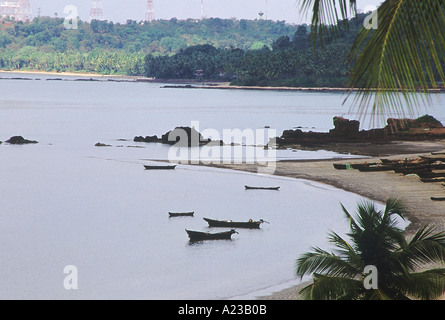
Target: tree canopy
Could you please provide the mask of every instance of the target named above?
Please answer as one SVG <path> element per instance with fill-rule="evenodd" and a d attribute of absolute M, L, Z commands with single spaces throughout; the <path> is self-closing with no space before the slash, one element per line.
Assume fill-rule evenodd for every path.
<path fill-rule="evenodd" d="M 175 55 L 161 55 L 149 54 L 145 60 L 146 76 L 167 79 L 194 79 L 196 70 L 203 70 L 205 79 L 230 81 L 237 85 L 317 87 L 321 86 L 334 87 L 345 87 L 349 75 L 350 65 L 346 59 L 353 42 L 363 22 L 364 14 L 350 22 L 350 28 L 339 32 L 336 38 L 330 37 L 325 39 L 323 47 L 314 48 L 312 40 L 309 34 L 309 27 L 305 25 L 298 26 L 293 34 L 279 36 L 269 45 L 262 44 L 247 50 L 232 47 L 219 48 L 209 45 L 199 45 L 180 50 Z"/>
<path fill-rule="evenodd" d="M 191 46 L 208 44 L 218 48 L 238 48 L 245 50 L 269 45 L 281 35 L 294 33 L 299 28 L 281 21 L 243 20 L 213 18 L 201 20 L 179 20 L 174 18 L 169 20 L 155 20 L 151 22 L 138 22 L 129 20 L 125 24 L 94 20 L 90 23 L 79 21 L 76 29 L 66 29 L 62 18 L 38 17 L 30 23 L 15 22 L 7 19 L 0 21 L 0 69 L 30 69 L 48 71 L 71 71 L 94 72 L 106 74 L 115 74 L 140 75 L 144 74 L 144 59 L 147 54 L 160 55 L 172 55 Z"/>

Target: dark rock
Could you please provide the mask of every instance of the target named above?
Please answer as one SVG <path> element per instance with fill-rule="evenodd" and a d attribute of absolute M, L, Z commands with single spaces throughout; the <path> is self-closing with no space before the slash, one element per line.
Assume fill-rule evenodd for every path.
<path fill-rule="evenodd" d="M 285 130 L 281 136 L 276 138 L 276 144 L 280 147 L 299 144 L 304 146 L 311 145 L 319 145 L 333 143 L 386 143 L 397 140 L 402 141 L 418 141 L 432 139 L 441 139 L 445 138 L 445 127 L 437 120 L 433 116 L 426 115 L 417 119 L 398 119 L 388 118 L 386 127 L 359 131 L 360 124 L 359 121 L 346 119 L 341 117 L 334 117 L 334 128 L 327 133 L 313 132 L 304 132 L 300 130 Z"/>
<path fill-rule="evenodd" d="M 161 141 L 160 137 L 159 139 L 156 135 L 152 136 L 146 136 L 144 139 L 145 142 L 157 142 Z"/>
<path fill-rule="evenodd" d="M 141 136 L 137 136 L 132 140 L 135 142 L 145 142 L 144 139 L 145 138 Z"/>
<path fill-rule="evenodd" d="M 24 139 L 22 136 L 14 136 L 4 142 L 11 144 L 16 144 L 20 145 L 25 144 L 34 144 L 38 143 L 37 141 Z"/>
<path fill-rule="evenodd" d="M 189 147 L 201 145 L 209 143 L 212 140 L 206 139 L 194 128 L 186 127 L 176 127 L 176 128 L 162 135 L 162 143 L 170 144 L 174 145 L 181 147 Z M 188 139 L 185 141 L 183 140 Z"/>
<path fill-rule="evenodd" d="M 142 136 L 136 136 L 133 141 L 136 142 L 144 142 L 148 143 L 155 142 L 167 144 L 174 145 L 181 147 L 189 147 L 208 144 L 212 141 L 209 139 L 205 139 L 195 128 L 185 127 L 177 127 L 160 136 L 162 137 L 160 139 L 157 135 L 151 136 L 146 136 L 145 138 Z"/>
<path fill-rule="evenodd" d="M 342 117 L 334 117 L 333 119 L 334 129 L 330 130 L 330 133 L 337 135 L 354 135 L 358 134 L 360 125 L 360 122 L 356 120 L 352 120 L 346 119 Z"/>
<path fill-rule="evenodd" d="M 111 145 L 106 144 L 98 142 L 98 143 L 95 144 L 96 147 L 111 147 Z"/>
<path fill-rule="evenodd" d="M 148 143 L 153 142 L 162 142 L 160 138 L 159 138 L 155 135 L 153 136 L 146 136 L 145 138 L 142 136 L 138 136 L 133 139 L 134 142 L 144 142 Z"/>
<path fill-rule="evenodd" d="M 429 115 L 425 115 L 416 119 L 397 119 L 391 118 L 387 119 L 387 129 L 394 131 L 405 131 L 411 129 L 423 129 L 440 128 L 444 128 L 441 122 Z"/>
<path fill-rule="evenodd" d="M 283 131 L 283 133 L 281 137 L 284 139 L 287 139 L 300 138 L 304 135 L 303 131 L 299 129 L 295 129 L 297 130 L 287 130 Z"/>

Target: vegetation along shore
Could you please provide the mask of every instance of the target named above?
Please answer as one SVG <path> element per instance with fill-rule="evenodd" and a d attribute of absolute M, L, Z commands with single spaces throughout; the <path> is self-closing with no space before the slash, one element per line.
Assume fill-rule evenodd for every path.
<path fill-rule="evenodd" d="M 163 81 L 206 80 L 230 83 L 239 86 L 322 87 L 345 87 L 349 66 L 345 61 L 347 53 L 366 15 L 359 15 L 351 25 L 350 29 L 327 41 L 324 50 L 313 48 L 308 25 L 290 25 L 283 21 L 257 20 L 240 20 L 211 18 L 198 21 L 193 19 L 183 20 L 159 20 L 143 23 L 129 20 L 125 24 L 94 20 L 90 23 L 79 21 L 78 29 L 65 30 L 62 18 L 39 17 L 26 24 L 3 20 L 0 24 L 0 69 L 14 71 L 26 70 L 104 75 L 142 76 L 149 78 L 157 78 Z"/>

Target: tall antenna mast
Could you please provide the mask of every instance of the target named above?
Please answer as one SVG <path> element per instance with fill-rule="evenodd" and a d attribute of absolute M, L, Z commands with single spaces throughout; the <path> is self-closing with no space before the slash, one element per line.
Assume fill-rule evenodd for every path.
<path fill-rule="evenodd" d="M 154 11 L 153 0 L 148 0 L 147 3 L 147 7 L 145 20 L 150 22 L 154 20 L 155 20 L 155 15 Z"/>
<path fill-rule="evenodd" d="M 32 21 L 32 13 L 30 4 L 30 0 L 2 0 L 0 3 L 0 20 L 8 17 L 18 21 L 26 22 L 27 21 Z"/>
<path fill-rule="evenodd" d="M 90 21 L 95 20 L 103 20 L 103 13 L 102 4 L 102 0 L 92 0 L 92 6 L 90 12 Z"/>
<path fill-rule="evenodd" d="M 204 4 L 203 0 L 201 0 L 201 20 L 205 19 L 204 18 Z"/>

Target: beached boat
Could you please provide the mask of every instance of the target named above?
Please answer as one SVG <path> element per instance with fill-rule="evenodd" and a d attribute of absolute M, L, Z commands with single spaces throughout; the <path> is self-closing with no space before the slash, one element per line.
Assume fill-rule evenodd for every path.
<path fill-rule="evenodd" d="M 345 170 L 349 168 L 347 167 L 352 168 L 349 164 L 345 164 L 333 163 L 334 168 L 338 170 Z"/>
<path fill-rule="evenodd" d="M 425 183 L 443 182 L 445 182 L 445 177 L 440 177 L 442 178 L 420 178 L 421 181 Z"/>
<path fill-rule="evenodd" d="M 387 165 L 381 164 L 377 164 L 375 165 L 371 165 L 359 167 L 358 170 L 362 172 L 366 172 L 383 171 L 392 171 L 397 167 L 394 165 L 389 164 Z"/>
<path fill-rule="evenodd" d="M 261 224 L 264 223 L 269 223 L 261 219 L 259 221 L 255 221 L 251 220 L 244 222 L 237 222 L 230 220 L 215 220 L 207 218 L 203 218 L 209 225 L 209 227 L 223 227 L 242 228 L 259 229 Z"/>
<path fill-rule="evenodd" d="M 415 174 L 421 172 L 431 172 L 433 168 L 431 165 L 432 164 L 421 164 L 417 165 L 414 165 L 405 167 L 395 168 L 394 167 L 394 171 L 397 173 L 408 174 Z"/>
<path fill-rule="evenodd" d="M 425 160 L 432 161 L 445 161 L 445 155 L 433 155 L 429 156 L 421 156 L 419 157 Z"/>
<path fill-rule="evenodd" d="M 406 159 L 394 159 L 396 160 L 381 158 L 380 160 L 382 164 L 409 164 L 416 160 L 414 160 L 405 158 Z"/>
<path fill-rule="evenodd" d="M 445 177 L 445 170 L 439 170 L 437 171 L 419 172 L 416 174 L 421 178 L 430 178 Z"/>
<path fill-rule="evenodd" d="M 238 233 L 236 230 L 232 229 L 228 231 L 217 233 L 202 232 L 189 230 L 185 229 L 191 241 L 213 240 L 230 240 L 233 233 Z"/>
<path fill-rule="evenodd" d="M 437 197 L 434 196 L 430 197 L 431 200 L 436 201 L 445 201 L 445 196 L 443 197 Z"/>
<path fill-rule="evenodd" d="M 246 184 L 245 189 L 248 190 L 279 190 L 280 187 L 257 187 L 247 186 Z"/>
<path fill-rule="evenodd" d="M 194 216 L 194 212 L 169 212 L 169 216 L 171 217 L 175 217 L 190 216 Z"/>
<path fill-rule="evenodd" d="M 354 163 L 349 165 L 354 169 L 366 168 L 370 166 L 374 166 L 378 164 L 376 163 Z"/>
<path fill-rule="evenodd" d="M 176 168 L 176 165 L 157 166 L 148 165 L 144 165 L 145 169 L 148 170 L 171 170 Z"/>
<path fill-rule="evenodd" d="M 380 159 L 382 164 L 391 164 L 396 165 L 402 167 L 416 166 L 418 165 L 430 163 L 430 161 L 419 158 L 414 158 L 408 159 L 410 158 L 407 158 L 403 159 L 396 160 L 384 159 Z"/>

